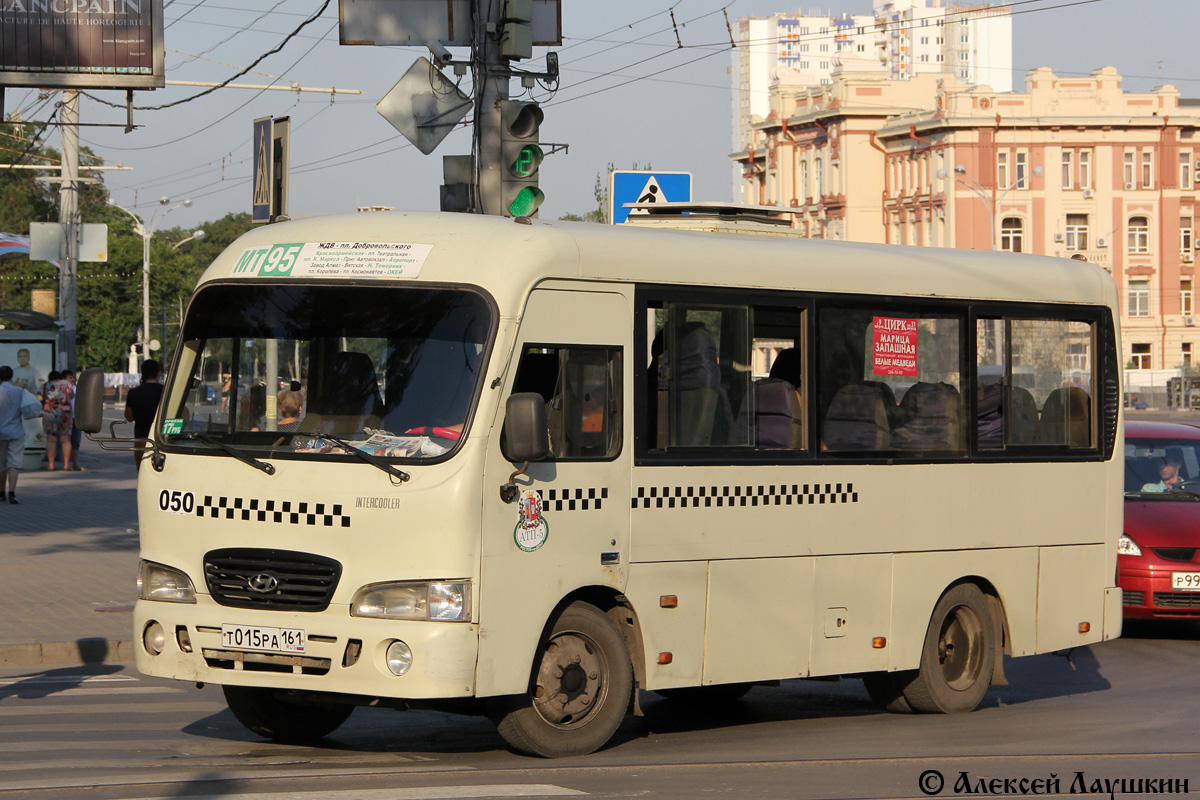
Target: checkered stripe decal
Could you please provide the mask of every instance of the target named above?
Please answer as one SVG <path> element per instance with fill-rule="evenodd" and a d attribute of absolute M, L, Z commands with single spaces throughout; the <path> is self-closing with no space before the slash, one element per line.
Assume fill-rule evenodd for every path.
<path fill-rule="evenodd" d="M 603 500 L 608 499 L 608 490 L 606 486 L 601 488 L 554 489 L 540 490 L 538 494 L 542 497 L 544 511 L 579 511 L 601 510 Z"/>
<path fill-rule="evenodd" d="M 712 486 L 638 487 L 636 496 L 632 498 L 632 508 L 675 508 L 767 506 L 858 503 L 858 493 L 854 491 L 852 483 L 822 484 L 762 485 L 754 486 Z"/>
<path fill-rule="evenodd" d="M 196 504 L 196 516 L 216 519 L 284 523 L 300 525 L 349 528 L 351 516 L 342 514 L 343 508 L 342 504 L 334 504 L 265 500 L 206 496 Z"/>

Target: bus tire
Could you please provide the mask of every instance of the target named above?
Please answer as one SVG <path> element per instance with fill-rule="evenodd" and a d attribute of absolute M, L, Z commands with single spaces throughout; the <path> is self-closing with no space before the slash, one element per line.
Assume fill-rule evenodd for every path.
<path fill-rule="evenodd" d="M 730 704 L 739 700 L 748 693 L 754 685 L 750 683 L 732 683 L 654 690 L 661 696 L 671 702 L 681 704 L 724 705 Z"/>
<path fill-rule="evenodd" d="M 904 697 L 915 711 L 926 713 L 949 713 L 968 712 L 977 707 L 990 685 L 994 666 L 996 642 L 993 620 L 984 595 L 975 584 L 959 584 L 946 592 L 935 606 L 923 644 L 920 667 L 915 678 L 904 690 Z"/>
<path fill-rule="evenodd" d="M 326 703 L 315 701 L 294 702 L 282 699 L 268 688 L 232 686 L 226 685 L 223 689 L 227 704 L 238 721 L 250 731 L 265 738 L 291 744 L 306 744 L 314 742 L 331 733 L 344 723 L 354 710 L 354 705 Z"/>
<path fill-rule="evenodd" d="M 904 695 L 905 688 L 916 678 L 916 671 L 911 670 L 900 672 L 876 672 L 864 674 L 862 678 L 865 687 L 872 701 L 881 708 L 892 713 L 912 713 L 913 709 Z"/>
<path fill-rule="evenodd" d="M 564 609 L 539 647 L 530 690 L 527 694 L 495 699 L 491 704 L 491 715 L 500 734 L 513 749 L 521 753 L 549 758 L 585 755 L 595 751 L 608 742 L 625 717 L 633 691 L 632 665 L 624 639 L 614 622 L 594 605 L 576 601 Z"/>

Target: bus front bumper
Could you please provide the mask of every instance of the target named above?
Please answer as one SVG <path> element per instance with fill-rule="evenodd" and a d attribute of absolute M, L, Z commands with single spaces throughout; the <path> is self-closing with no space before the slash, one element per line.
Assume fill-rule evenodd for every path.
<path fill-rule="evenodd" d="M 347 605 L 333 605 L 318 614 L 238 609 L 218 605 L 201 595 L 196 604 L 137 601 L 134 613 L 136 665 L 142 674 L 189 681 L 408 699 L 460 698 L 473 696 L 478 645 L 477 624 L 391 620 L 351 617 Z M 223 639 L 223 625 L 261 632 L 281 631 L 290 637 L 303 630 L 303 651 L 297 650 L 294 637 L 291 651 L 255 649 L 247 641 L 241 647 Z M 388 647 L 399 640 L 411 651 L 411 665 L 403 675 L 394 675 L 387 665 Z"/>

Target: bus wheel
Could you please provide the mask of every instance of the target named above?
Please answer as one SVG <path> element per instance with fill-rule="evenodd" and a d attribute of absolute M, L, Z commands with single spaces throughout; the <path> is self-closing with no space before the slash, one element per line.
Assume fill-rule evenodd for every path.
<path fill-rule="evenodd" d="M 585 755 L 598 749 L 609 740 L 624 718 L 630 702 L 633 684 L 631 661 L 623 637 L 612 620 L 591 604 L 577 602 L 568 606 L 557 619 L 539 651 L 532 688 L 528 694 L 496 699 L 492 704 L 492 716 L 500 734 L 512 748 L 520 752 L 549 758 Z"/>
<path fill-rule="evenodd" d="M 915 711 L 928 713 L 951 713 L 971 711 L 979 704 L 990 685 L 994 665 L 996 638 L 986 598 L 974 584 L 959 584 L 943 595 L 934 609 L 924 641 L 920 666 L 917 676 L 904 690 L 904 696 Z"/>
<path fill-rule="evenodd" d="M 910 713 L 914 710 L 904 695 L 904 690 L 913 680 L 916 675 L 916 671 L 905 671 L 903 672 L 876 672 L 864 674 L 862 678 L 866 689 L 872 701 L 885 710 L 894 713 Z"/>
<path fill-rule="evenodd" d="M 336 730 L 353 713 L 354 705 L 323 703 L 317 701 L 295 702 L 281 699 L 269 688 L 227 686 L 222 687 L 227 704 L 234 715 L 247 729 L 265 738 L 292 744 L 305 744 L 314 742 Z"/>
<path fill-rule="evenodd" d="M 750 683 L 734 683 L 667 689 L 658 689 L 654 691 L 673 703 L 686 704 L 724 705 L 735 702 L 748 693 L 754 685 Z"/>

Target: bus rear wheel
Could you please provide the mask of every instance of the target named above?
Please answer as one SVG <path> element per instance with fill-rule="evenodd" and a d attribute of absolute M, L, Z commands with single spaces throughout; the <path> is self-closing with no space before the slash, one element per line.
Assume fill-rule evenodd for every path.
<path fill-rule="evenodd" d="M 265 688 L 232 686 L 226 685 L 223 689 L 227 704 L 237 720 L 253 733 L 268 739 L 293 744 L 306 744 L 314 742 L 331 733 L 343 724 L 355 709 L 353 705 L 326 703 L 315 700 L 293 701 L 282 699 L 273 690 Z"/>
<path fill-rule="evenodd" d="M 944 594 L 936 605 L 924 640 L 920 667 L 914 679 L 905 687 L 903 695 L 913 710 L 926 713 L 954 713 L 970 711 L 977 707 L 991 683 L 997 644 L 993 621 L 984 594 L 974 584 L 959 584 Z"/>
<path fill-rule="evenodd" d="M 599 609 L 587 603 L 577 602 L 568 606 L 557 619 L 539 650 L 531 688 L 528 694 L 496 699 L 492 704 L 492 717 L 500 734 L 513 749 L 522 753 L 550 758 L 585 755 L 598 749 L 610 739 L 624 718 L 630 702 L 633 685 L 631 661 L 623 637 L 613 621 Z"/>

